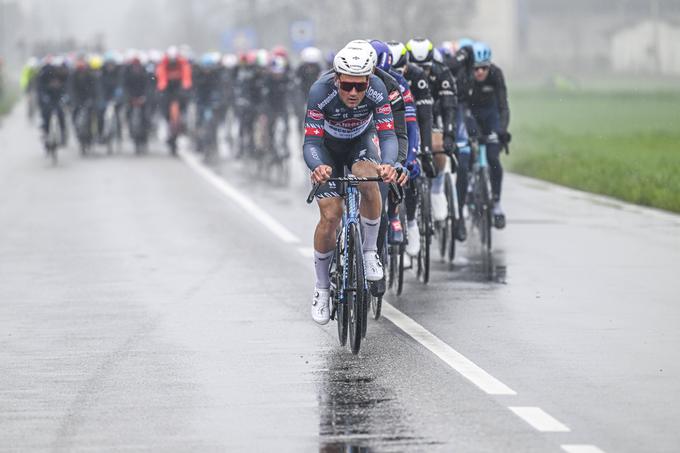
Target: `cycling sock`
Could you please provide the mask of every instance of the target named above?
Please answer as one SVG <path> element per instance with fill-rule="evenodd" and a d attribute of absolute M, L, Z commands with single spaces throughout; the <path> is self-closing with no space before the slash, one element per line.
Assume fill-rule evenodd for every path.
<path fill-rule="evenodd" d="M 413 229 L 413 228 L 417 227 L 417 221 L 415 220 L 409 220 L 408 223 L 408 227 L 409 229 Z"/>
<path fill-rule="evenodd" d="M 376 219 L 369 219 L 361 218 L 361 222 L 363 234 L 364 235 L 363 248 L 364 253 L 377 250 L 377 240 L 379 232 L 380 222 L 380 217 Z"/>
<path fill-rule="evenodd" d="M 444 183 L 444 179 L 445 175 L 444 171 L 441 171 L 436 177 L 432 179 L 431 186 L 431 193 L 435 194 L 439 194 L 443 191 Z"/>
<path fill-rule="evenodd" d="M 314 262 L 316 278 L 316 288 L 321 289 L 326 289 L 330 288 L 330 260 L 334 253 L 334 251 L 327 252 L 325 253 L 321 253 L 315 250 L 314 253 Z"/>

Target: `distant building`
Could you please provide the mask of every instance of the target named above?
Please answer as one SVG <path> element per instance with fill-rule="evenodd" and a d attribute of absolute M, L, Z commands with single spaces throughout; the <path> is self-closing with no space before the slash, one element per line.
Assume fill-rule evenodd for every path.
<path fill-rule="evenodd" d="M 642 73 L 665 75 L 680 75 L 680 28 L 664 21 L 644 20 L 614 33 L 611 38 L 611 59 L 612 69 L 617 72 Z"/>

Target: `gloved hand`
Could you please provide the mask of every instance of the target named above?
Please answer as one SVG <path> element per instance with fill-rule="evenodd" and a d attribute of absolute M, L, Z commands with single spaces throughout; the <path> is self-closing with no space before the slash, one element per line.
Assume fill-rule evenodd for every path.
<path fill-rule="evenodd" d="M 453 152 L 455 149 L 455 139 L 453 136 L 449 135 L 445 135 L 443 141 L 443 145 L 444 151 L 449 152 Z"/>
<path fill-rule="evenodd" d="M 417 159 L 413 159 L 413 160 L 406 163 L 406 168 L 409 172 L 410 179 L 415 179 L 419 176 L 421 172 L 420 165 Z"/>
<path fill-rule="evenodd" d="M 500 142 L 502 145 L 506 145 L 510 143 L 512 138 L 512 136 L 509 132 L 505 131 L 503 131 L 498 133 L 498 137 Z"/>

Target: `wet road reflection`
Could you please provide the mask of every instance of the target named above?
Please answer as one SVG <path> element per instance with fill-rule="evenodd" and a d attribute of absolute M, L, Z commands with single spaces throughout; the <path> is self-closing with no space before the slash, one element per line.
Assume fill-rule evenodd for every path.
<path fill-rule="evenodd" d="M 418 425 L 403 409 L 395 392 L 380 383 L 380 368 L 366 362 L 366 358 L 351 356 L 347 350 L 331 350 L 326 358 L 327 367 L 320 379 L 318 400 L 319 404 L 320 422 L 319 428 L 320 440 L 319 451 L 324 453 L 357 452 L 394 452 L 410 450 L 417 446 L 434 445 L 416 434 Z"/>

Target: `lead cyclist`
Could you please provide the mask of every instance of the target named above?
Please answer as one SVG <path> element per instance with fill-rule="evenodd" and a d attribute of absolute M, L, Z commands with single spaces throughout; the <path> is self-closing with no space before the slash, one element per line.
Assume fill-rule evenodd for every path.
<path fill-rule="evenodd" d="M 374 58 L 367 48 L 350 43 L 336 54 L 333 64 L 333 72 L 326 74 L 313 84 L 309 92 L 305 120 L 305 134 L 303 149 L 305 161 L 312 173 L 312 182 L 322 185 L 316 193 L 320 216 L 314 235 L 314 259 L 316 279 L 311 308 L 312 318 L 322 326 L 330 321 L 330 264 L 335 248 L 336 231 L 342 219 L 343 203 L 335 183 L 327 182 L 329 178 L 343 176 L 345 166 L 350 168 L 352 174 L 358 177 L 381 177 L 385 183 L 395 182 L 398 175 L 394 166 L 398 156 L 398 143 L 394 128 L 394 121 L 387 91 L 383 82 L 374 74 Z M 382 208 L 381 197 L 377 182 L 359 184 L 361 195 L 360 208 L 366 280 L 377 281 L 383 279 L 383 269 L 377 253 L 377 244 Z"/>

